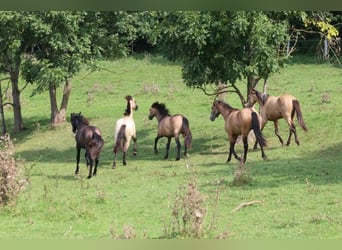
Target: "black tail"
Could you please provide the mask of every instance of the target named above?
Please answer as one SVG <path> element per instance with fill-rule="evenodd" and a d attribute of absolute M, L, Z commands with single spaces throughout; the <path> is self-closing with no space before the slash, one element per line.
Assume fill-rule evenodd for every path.
<path fill-rule="evenodd" d="M 93 133 L 93 136 L 91 141 L 89 145 L 89 151 L 91 155 L 91 158 L 94 159 L 98 158 L 98 156 L 102 149 L 104 145 L 104 141 L 100 134 L 96 134 L 98 133 Z"/>
<path fill-rule="evenodd" d="M 298 100 L 293 100 L 293 110 L 294 108 L 293 112 L 295 111 L 297 115 L 298 122 L 305 132 L 308 130 L 305 124 L 303 119 L 301 110 L 300 105 Z"/>
<path fill-rule="evenodd" d="M 252 112 L 252 128 L 256 137 L 258 142 L 259 142 L 260 146 L 265 147 L 267 143 L 265 138 L 261 131 L 260 126 L 260 124 L 258 116 L 256 112 Z"/>
<path fill-rule="evenodd" d="M 114 151 L 118 151 L 120 148 L 122 151 L 125 140 L 125 134 L 126 126 L 124 123 L 120 128 L 120 129 L 117 135 L 116 136 L 116 142 L 114 147 Z"/>
<path fill-rule="evenodd" d="M 183 117 L 182 125 L 182 129 L 183 133 L 185 146 L 190 149 L 191 147 L 192 149 L 192 135 L 191 131 L 189 127 L 189 122 L 187 118 L 185 117 Z"/>

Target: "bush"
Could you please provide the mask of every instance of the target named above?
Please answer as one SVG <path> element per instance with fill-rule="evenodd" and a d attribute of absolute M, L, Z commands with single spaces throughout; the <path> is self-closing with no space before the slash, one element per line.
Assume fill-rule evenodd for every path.
<path fill-rule="evenodd" d="M 19 177 L 20 175 L 17 167 L 16 162 L 13 156 L 13 145 L 8 134 L 0 137 L 0 206 L 4 205 L 14 200 L 18 195 L 22 187 L 25 182 Z"/>

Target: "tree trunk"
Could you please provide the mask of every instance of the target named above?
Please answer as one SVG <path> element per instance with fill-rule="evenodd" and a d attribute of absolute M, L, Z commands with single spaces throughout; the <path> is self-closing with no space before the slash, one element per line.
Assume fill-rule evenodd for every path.
<path fill-rule="evenodd" d="M 247 78 L 247 97 L 249 94 L 251 89 L 256 87 L 256 86 L 258 82 L 261 78 L 262 77 L 258 77 L 254 75 L 249 75 Z"/>
<path fill-rule="evenodd" d="M 1 130 L 1 135 L 5 135 L 5 133 L 7 133 L 6 123 L 5 120 L 4 111 L 3 98 L 2 94 L 1 81 L 0 84 L 0 114 Z"/>
<path fill-rule="evenodd" d="M 50 106 L 50 121 L 53 125 L 54 124 L 58 123 L 57 119 L 58 113 L 57 100 L 56 91 L 56 87 L 54 83 L 49 83 L 49 88 Z"/>
<path fill-rule="evenodd" d="M 49 86 L 50 102 L 51 111 L 51 115 L 50 119 L 51 123 L 55 125 L 66 121 L 66 112 L 70 94 L 71 92 L 71 85 L 69 81 L 70 80 L 66 80 L 64 87 L 62 100 L 60 108 L 58 111 L 57 102 L 56 88 L 55 84 L 51 83 Z"/>
<path fill-rule="evenodd" d="M 65 86 L 64 84 L 63 96 L 60 108 L 59 115 L 59 121 L 61 122 L 65 122 L 66 120 L 66 112 L 68 104 L 71 91 L 71 84 L 69 80 L 70 79 L 66 79 Z"/>
<path fill-rule="evenodd" d="M 21 111 L 20 96 L 20 92 L 18 84 L 19 72 L 19 66 L 18 69 L 11 71 L 10 74 L 11 81 L 12 87 L 13 109 L 14 113 L 14 131 L 17 132 L 18 132 L 24 129 L 24 126 Z"/>

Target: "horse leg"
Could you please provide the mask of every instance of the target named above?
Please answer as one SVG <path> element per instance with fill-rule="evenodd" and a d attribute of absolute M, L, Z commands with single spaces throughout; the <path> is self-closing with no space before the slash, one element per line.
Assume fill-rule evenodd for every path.
<path fill-rule="evenodd" d="M 185 138 L 184 140 L 184 156 L 187 157 L 188 156 L 187 151 L 187 145 L 185 141 Z"/>
<path fill-rule="evenodd" d="M 87 154 L 87 152 L 85 152 L 85 155 L 86 165 L 88 169 L 90 164 Z"/>
<path fill-rule="evenodd" d="M 236 142 L 237 136 L 233 136 L 229 139 L 230 143 L 229 155 L 227 161 L 228 162 L 230 162 L 232 154 L 233 154 L 235 158 L 239 161 L 241 161 L 241 158 L 236 154 L 235 150 L 234 146 L 235 148 L 235 144 Z"/>
<path fill-rule="evenodd" d="M 243 136 L 244 151 L 244 155 L 242 161 L 244 163 L 246 162 L 248 149 L 248 133 L 247 136 Z"/>
<path fill-rule="evenodd" d="M 97 168 L 99 161 L 98 157 L 96 157 L 95 161 L 95 165 L 93 173 L 93 176 L 96 176 L 97 172 Z"/>
<path fill-rule="evenodd" d="M 160 137 L 158 135 L 155 139 L 154 148 L 154 153 L 157 154 L 158 154 L 157 144 Z"/>
<path fill-rule="evenodd" d="M 79 147 L 77 147 L 76 162 L 76 167 L 75 174 L 78 174 L 79 172 L 79 166 L 80 156 L 80 152 L 81 148 Z"/>
<path fill-rule="evenodd" d="M 290 144 L 292 133 L 293 133 L 295 137 L 295 141 L 297 144 L 298 145 L 299 145 L 299 141 L 297 136 L 296 129 L 295 125 L 292 123 L 289 130 L 289 135 L 287 143 L 287 146 L 291 145 Z"/>
<path fill-rule="evenodd" d="M 127 165 L 126 160 L 126 153 L 124 150 L 122 155 L 123 159 L 123 165 L 126 166 Z"/>
<path fill-rule="evenodd" d="M 278 124 L 278 120 L 275 120 L 274 122 L 275 134 L 278 138 L 280 142 L 282 145 L 283 147 L 283 140 L 280 135 L 279 130 Z"/>
<path fill-rule="evenodd" d="M 179 138 L 179 136 L 177 136 L 176 135 L 175 140 L 177 147 L 177 152 L 176 161 L 180 160 L 180 152 L 181 146 Z"/>
<path fill-rule="evenodd" d="M 168 137 L 167 139 L 166 150 L 166 154 L 164 158 L 164 159 L 168 159 L 170 146 L 171 141 L 171 137 Z"/>
<path fill-rule="evenodd" d="M 90 163 L 89 168 L 89 173 L 87 178 L 90 179 L 92 176 L 93 160 L 91 157 L 91 155 L 88 151 L 87 153 L 89 162 Z"/>
<path fill-rule="evenodd" d="M 116 167 L 116 163 L 118 150 L 118 146 L 115 146 L 113 151 L 114 155 L 113 164 L 112 165 L 112 169 L 115 169 Z"/>
<path fill-rule="evenodd" d="M 136 156 L 137 154 L 137 137 L 135 136 L 133 137 L 132 138 L 134 143 L 133 148 L 133 155 Z"/>

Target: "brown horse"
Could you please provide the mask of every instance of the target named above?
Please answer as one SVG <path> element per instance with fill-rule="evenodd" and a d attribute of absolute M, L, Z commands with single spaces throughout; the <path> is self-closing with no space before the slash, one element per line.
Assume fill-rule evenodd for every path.
<path fill-rule="evenodd" d="M 213 121 L 221 114 L 225 121 L 225 131 L 227 132 L 230 145 L 229 154 L 227 162 L 231 161 L 232 153 L 238 161 L 246 162 L 248 147 L 248 136 L 249 132 L 253 129 L 253 130 L 261 149 L 262 157 L 266 161 L 267 157 L 264 152 L 263 147 L 266 146 L 266 140 L 263 135 L 260 128 L 261 124 L 261 118 L 259 114 L 252 108 L 244 108 L 240 110 L 232 107 L 228 104 L 222 101 L 215 100 L 212 105 L 211 109 L 210 120 Z M 237 139 L 240 134 L 243 140 L 244 148 L 244 154 L 242 159 L 237 155 L 234 148 Z"/>
<path fill-rule="evenodd" d="M 155 102 L 150 108 L 148 117 L 151 121 L 155 116 L 158 122 L 158 132 L 156 138 L 155 137 L 154 150 L 155 154 L 158 154 L 157 144 L 159 139 L 163 137 L 167 137 L 168 139 L 166 147 L 166 154 L 164 160 L 168 158 L 171 139 L 173 136 L 177 145 L 177 152 L 176 161 L 180 159 L 180 150 L 181 146 L 179 137 L 181 133 L 184 138 L 184 154 L 187 158 L 187 150 L 192 147 L 192 136 L 191 131 L 189 127 L 189 123 L 188 119 L 184 116 L 180 114 L 171 115 L 165 105 L 166 104 Z"/>
<path fill-rule="evenodd" d="M 87 178 L 91 178 L 93 174 L 96 175 L 99 158 L 100 153 L 104 145 L 104 141 L 98 128 L 94 126 L 90 126 L 89 122 L 86 118 L 82 116 L 80 111 L 80 113 L 71 113 L 71 118 L 72 132 L 75 133 L 76 147 L 77 153 L 76 160 L 77 162 L 75 174 L 79 174 L 79 170 L 80 152 L 81 148 L 85 149 L 85 156 L 87 167 L 89 167 L 89 173 Z M 93 173 L 92 172 L 93 164 L 95 161 L 95 165 Z"/>
<path fill-rule="evenodd" d="M 300 104 L 298 100 L 294 96 L 287 94 L 283 94 L 277 97 L 268 95 L 258 91 L 252 88 L 248 97 L 248 106 L 251 107 L 258 101 L 260 108 L 260 114 L 262 118 L 262 124 L 261 129 L 263 129 L 267 121 L 273 121 L 276 135 L 279 139 L 280 142 L 283 146 L 283 141 L 279 133 L 278 120 L 284 118 L 288 124 L 289 128 L 289 135 L 286 146 L 290 144 L 292 133 L 295 137 L 295 142 L 299 145 L 300 143 L 297 134 L 295 125 L 293 121 L 294 116 L 295 112 L 297 115 L 297 119 L 299 124 L 305 132 L 308 130 L 303 119 Z M 254 147 L 255 149 L 257 145 L 257 141 Z"/>
<path fill-rule="evenodd" d="M 133 110 L 137 110 L 138 106 L 135 100 L 132 96 L 128 95 L 124 98 L 127 100 L 127 107 L 124 113 L 124 117 L 117 120 L 115 129 L 114 134 L 114 157 L 112 169 L 116 168 L 116 160 L 118 151 L 122 151 L 123 157 L 123 165 L 126 165 L 126 153 L 129 147 L 131 139 L 132 138 L 134 142 L 133 155 L 137 155 L 137 148 L 136 150 L 137 143 L 137 139 L 136 132 L 135 123 L 133 119 Z"/>

